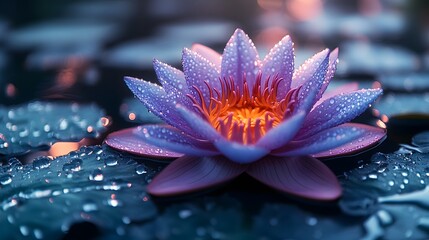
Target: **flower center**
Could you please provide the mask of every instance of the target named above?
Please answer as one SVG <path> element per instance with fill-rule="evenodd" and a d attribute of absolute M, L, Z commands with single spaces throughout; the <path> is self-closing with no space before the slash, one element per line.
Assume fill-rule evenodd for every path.
<path fill-rule="evenodd" d="M 221 89 L 214 88 L 206 82 L 207 89 L 210 94 L 210 98 L 208 102 L 204 99 L 201 89 L 193 85 L 193 88 L 199 96 L 199 102 L 195 97 L 188 95 L 197 111 L 218 131 L 226 138 L 233 141 L 245 144 L 252 144 L 258 141 L 267 131 L 281 123 L 286 118 L 293 109 L 293 101 L 295 90 L 289 91 L 284 98 L 278 99 L 278 91 L 279 85 L 282 79 L 277 77 L 269 78 L 262 84 L 260 73 L 251 91 L 249 91 L 248 85 L 245 79 L 244 80 L 242 92 L 232 79 L 219 79 L 220 83 Z"/>

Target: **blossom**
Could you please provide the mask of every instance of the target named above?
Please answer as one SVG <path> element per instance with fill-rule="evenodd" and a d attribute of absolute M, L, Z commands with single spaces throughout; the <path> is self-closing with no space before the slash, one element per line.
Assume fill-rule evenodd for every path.
<path fill-rule="evenodd" d="M 159 125 L 145 125 L 116 132 L 108 136 L 106 143 L 115 148 L 146 156 L 177 158 L 158 174 L 148 186 L 148 193 L 157 196 L 169 196 L 196 191 L 226 182 L 244 173 L 281 192 L 309 199 L 332 200 L 341 196 L 341 188 L 336 177 L 329 168 L 316 158 L 337 156 L 356 152 L 379 142 L 385 137 L 385 130 L 367 125 L 348 122 L 362 113 L 382 93 L 382 89 L 367 89 L 357 90 L 356 84 L 350 84 L 329 92 L 325 91 L 336 70 L 338 51 L 326 49 L 316 54 L 294 71 L 294 46 L 288 35 L 273 47 L 264 59 L 260 61 L 256 48 L 248 36 L 238 28 L 228 42 L 222 55 L 207 47 L 197 44 L 190 49 L 184 48 L 182 58 L 183 72 L 155 59 L 154 66 L 160 85 L 132 77 L 125 77 L 126 84 L 146 107 L 167 123 Z"/>

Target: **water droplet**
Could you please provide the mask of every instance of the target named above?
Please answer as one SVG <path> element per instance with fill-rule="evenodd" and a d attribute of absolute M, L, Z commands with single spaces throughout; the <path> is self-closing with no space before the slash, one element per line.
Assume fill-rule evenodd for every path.
<path fill-rule="evenodd" d="M 19 227 L 19 229 L 22 235 L 24 236 L 28 236 L 29 234 L 29 228 L 27 226 L 23 225 Z"/>
<path fill-rule="evenodd" d="M 98 206 L 93 202 L 88 202 L 84 203 L 82 207 L 83 211 L 87 212 L 91 212 L 96 211 L 98 210 Z"/>
<path fill-rule="evenodd" d="M 63 166 L 62 170 L 65 172 L 76 172 L 81 170 L 82 168 L 82 159 L 78 158 L 74 158 L 70 163 L 65 163 Z"/>
<path fill-rule="evenodd" d="M 179 211 L 179 213 L 178 213 L 180 218 L 183 219 L 185 219 L 191 216 L 192 215 L 192 211 L 191 211 L 187 209 L 182 209 L 184 210 Z"/>
<path fill-rule="evenodd" d="M 3 185 L 7 185 L 11 183 L 12 181 L 12 176 L 10 174 L 6 174 L 1 176 L 0 177 L 0 184 Z"/>
<path fill-rule="evenodd" d="M 369 173 L 368 178 L 372 179 L 376 179 L 379 177 L 375 174 L 370 174 Z"/>
<path fill-rule="evenodd" d="M 93 181 L 102 181 L 104 178 L 103 174 L 101 169 L 94 169 L 89 176 L 89 179 Z"/>
<path fill-rule="evenodd" d="M 380 210 L 376 213 L 378 218 L 382 224 L 383 225 L 385 226 L 391 224 L 393 222 L 393 218 L 391 214 L 385 210 Z"/>
<path fill-rule="evenodd" d="M 317 218 L 313 217 L 309 217 L 308 219 L 307 217 L 306 223 L 310 226 L 315 226 L 318 222 Z"/>
<path fill-rule="evenodd" d="M 146 174 L 147 172 L 146 167 L 142 165 L 140 165 L 136 167 L 136 173 L 140 175 L 142 174 Z"/>
<path fill-rule="evenodd" d="M 117 158 L 113 157 L 107 157 L 104 161 L 105 165 L 108 166 L 113 166 L 117 165 L 118 161 Z"/>
<path fill-rule="evenodd" d="M 51 158 L 47 156 L 43 156 L 36 158 L 33 162 L 32 167 L 33 165 L 33 169 L 37 169 L 38 170 L 42 169 L 47 168 L 50 166 L 51 162 Z"/>
<path fill-rule="evenodd" d="M 35 238 L 38 239 L 43 239 L 43 232 L 39 229 L 34 229 L 33 232 Z"/>
<path fill-rule="evenodd" d="M 12 168 L 14 168 L 18 170 L 21 170 L 23 167 L 22 163 L 16 158 L 14 156 L 12 159 L 11 157 L 8 161 L 8 165 Z"/>
<path fill-rule="evenodd" d="M 117 207 L 122 205 L 122 204 L 119 200 L 115 199 L 108 199 L 107 202 L 108 205 L 113 207 Z"/>
<path fill-rule="evenodd" d="M 59 128 L 60 130 L 64 130 L 67 129 L 68 125 L 68 121 L 65 119 L 61 119 L 59 124 Z"/>

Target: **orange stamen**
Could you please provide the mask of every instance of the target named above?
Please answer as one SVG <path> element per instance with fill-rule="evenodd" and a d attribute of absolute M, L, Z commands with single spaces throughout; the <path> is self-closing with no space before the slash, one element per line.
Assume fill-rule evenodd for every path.
<path fill-rule="evenodd" d="M 201 90 L 195 86 L 191 87 L 196 91 L 199 101 L 191 95 L 188 95 L 195 108 L 221 135 L 230 140 L 245 144 L 252 144 L 258 141 L 262 137 L 272 128 L 279 124 L 293 112 L 298 89 L 293 89 L 288 92 L 284 98 L 279 99 L 277 94 L 280 84 L 283 79 L 275 76 L 266 80 L 264 86 L 262 86 L 261 74 L 259 74 L 251 91 L 249 91 L 249 86 L 245 78 L 243 84 L 243 91 L 242 95 L 238 86 L 236 86 L 232 78 L 219 79 L 220 83 L 220 89 L 214 88 L 205 82 L 209 95 L 209 99 L 205 99 Z"/>

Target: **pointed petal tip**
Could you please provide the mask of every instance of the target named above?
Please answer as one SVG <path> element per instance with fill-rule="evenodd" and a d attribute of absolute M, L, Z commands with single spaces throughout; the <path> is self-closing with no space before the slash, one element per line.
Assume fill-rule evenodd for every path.
<path fill-rule="evenodd" d="M 240 28 L 236 28 L 235 32 L 234 30 L 234 35 L 237 34 L 242 34 L 240 33 L 245 34 L 245 32 Z"/>
<path fill-rule="evenodd" d="M 139 84 L 140 82 L 145 81 L 145 80 L 129 76 L 125 76 L 124 79 L 124 81 L 129 88 L 131 88 L 131 86 L 135 84 Z"/>
<path fill-rule="evenodd" d="M 158 147 L 145 142 L 143 138 L 139 137 L 136 133 L 139 127 L 136 128 L 131 128 L 125 129 L 109 134 L 105 139 L 104 143 L 113 148 L 117 150 L 128 152 L 140 156 L 161 159 L 170 159 L 180 157 L 184 154 L 171 151 L 161 149 Z"/>
<path fill-rule="evenodd" d="M 347 125 L 352 126 L 359 128 L 365 129 L 365 132 L 363 136 L 347 143 L 332 149 L 314 154 L 312 154 L 313 157 L 326 159 L 328 158 L 332 158 L 346 156 L 352 156 L 357 155 L 364 152 L 376 147 L 382 143 L 387 137 L 387 129 L 383 128 L 375 127 L 367 125 L 354 123 L 347 123 Z"/>

